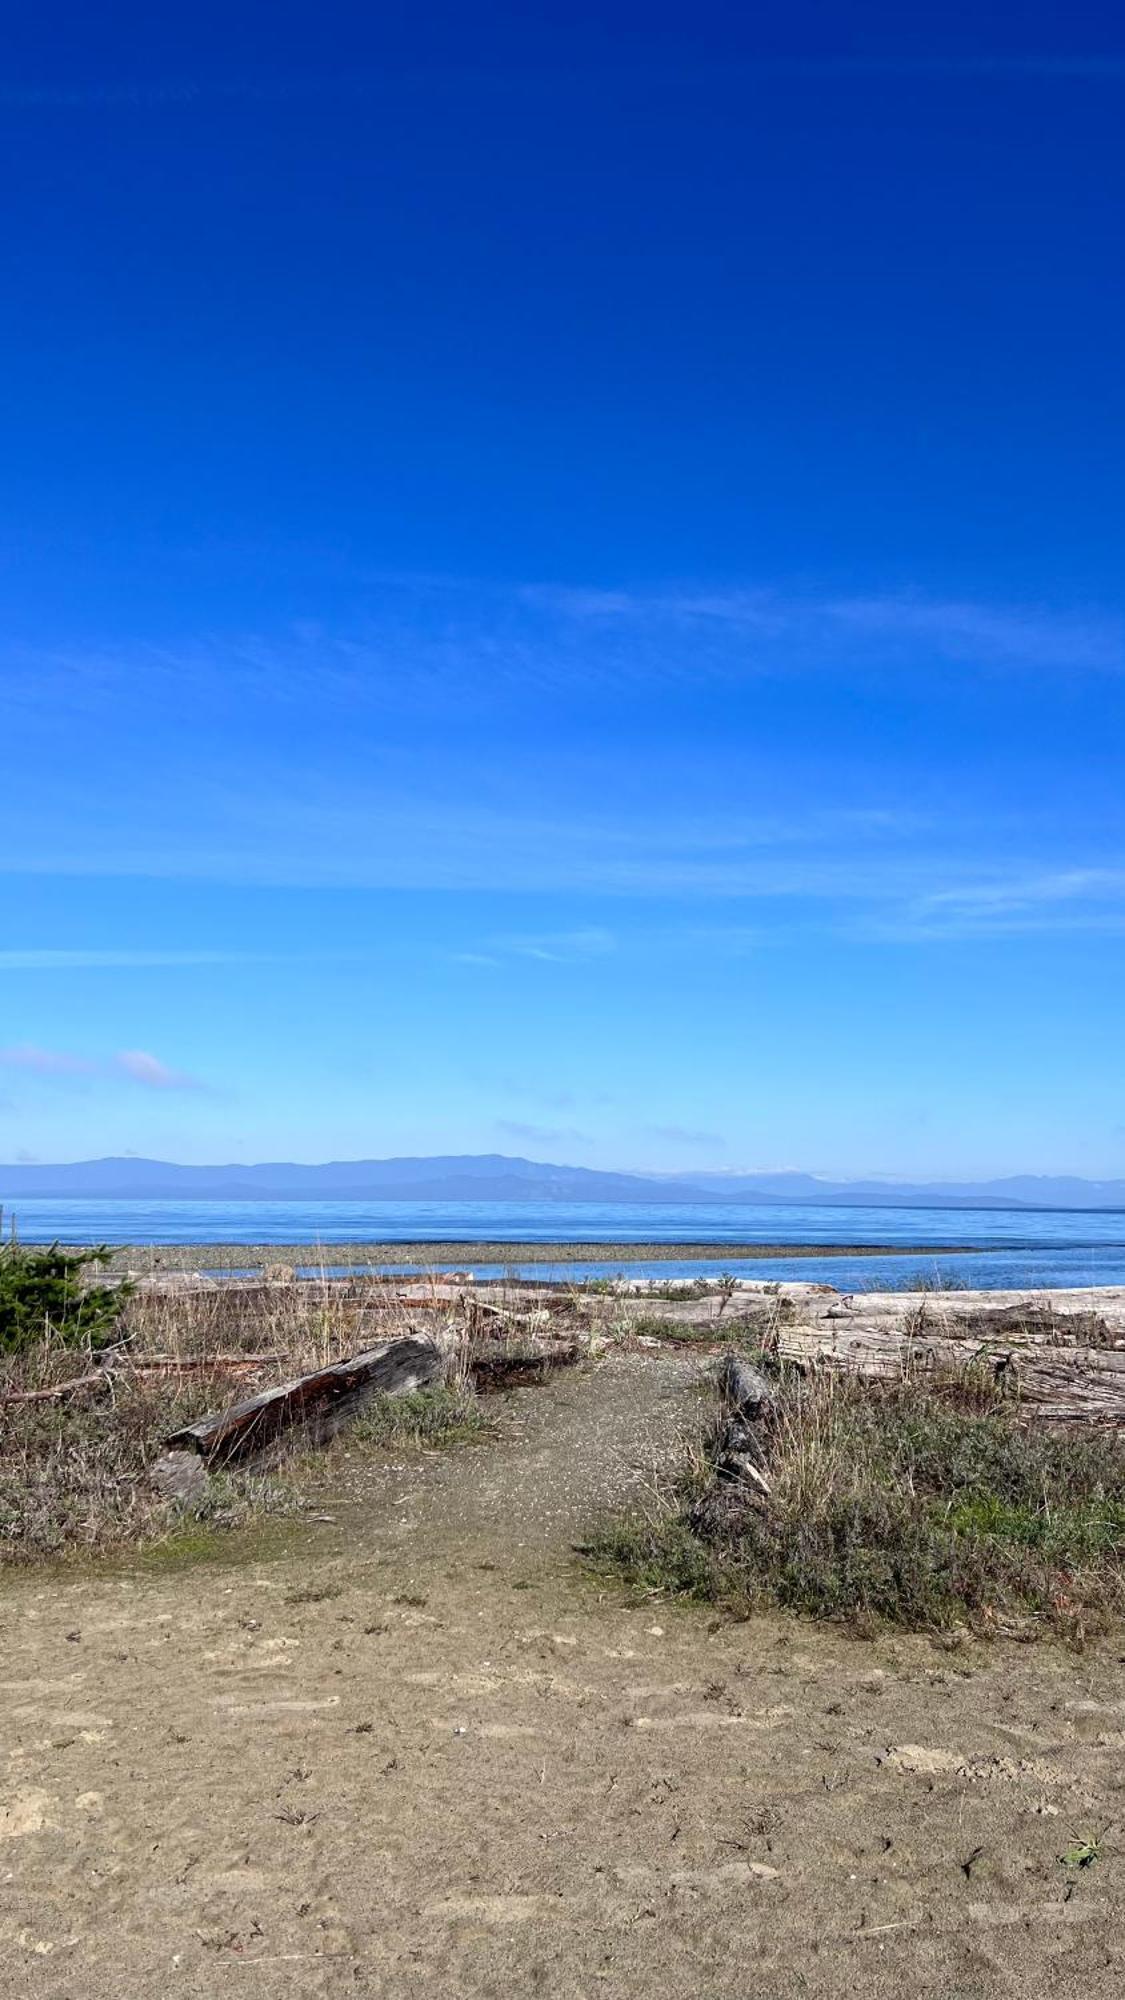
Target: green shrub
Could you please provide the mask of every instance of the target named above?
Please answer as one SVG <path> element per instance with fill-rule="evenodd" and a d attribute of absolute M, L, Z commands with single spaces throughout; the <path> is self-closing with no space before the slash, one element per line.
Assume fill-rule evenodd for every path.
<path fill-rule="evenodd" d="M 805 1379 L 782 1371 L 773 1412 L 761 1430 L 771 1490 L 767 1501 L 734 1483 L 701 1485 L 699 1455 L 647 1512 L 608 1524 L 591 1550 L 600 1567 L 617 1569 L 646 1597 L 658 1590 L 720 1602 L 742 1613 L 769 1605 L 819 1618 L 930 1629 L 966 1624 L 990 1632 L 1051 1626 L 1076 1640 L 1125 1612 L 1125 1440 L 1103 1430 L 1065 1436 L 1025 1422 L 1018 1405 L 975 1379 L 870 1382 L 824 1373 Z"/>
<path fill-rule="evenodd" d="M 0 1355 L 20 1355 L 46 1341 L 67 1347 L 103 1347 L 113 1334 L 122 1306 L 133 1288 L 123 1281 L 112 1285 L 92 1285 L 84 1280 L 85 1271 L 108 1262 L 110 1253 L 104 1246 L 68 1253 L 57 1244 L 44 1248 L 26 1248 L 13 1238 L 0 1243 Z"/>

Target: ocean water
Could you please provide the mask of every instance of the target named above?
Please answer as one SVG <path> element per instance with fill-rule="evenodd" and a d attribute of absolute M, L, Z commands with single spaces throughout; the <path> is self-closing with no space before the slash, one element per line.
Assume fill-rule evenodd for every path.
<path fill-rule="evenodd" d="M 534 1276 L 611 1276 L 626 1268 L 635 1276 L 688 1277 L 734 1269 L 749 1277 L 820 1280 L 850 1290 L 917 1279 L 969 1287 L 1032 1287 L 1125 1284 L 1125 1212 L 1115 1211 L 953 1209 L 752 1204 L 434 1203 L 331 1201 L 273 1202 L 26 1200 L 5 1204 L 5 1224 L 13 1219 L 25 1242 L 144 1244 L 308 1244 L 310 1268 L 333 1267 L 332 1245 L 404 1241 L 640 1243 L 690 1243 L 691 1255 L 628 1264 L 593 1258 L 579 1263 L 512 1265 Z M 887 1254 L 861 1257 L 775 1257 L 743 1263 L 723 1259 L 723 1246 L 735 1244 L 884 1245 Z M 481 1276 L 500 1274 L 500 1265 L 470 1264 Z"/>

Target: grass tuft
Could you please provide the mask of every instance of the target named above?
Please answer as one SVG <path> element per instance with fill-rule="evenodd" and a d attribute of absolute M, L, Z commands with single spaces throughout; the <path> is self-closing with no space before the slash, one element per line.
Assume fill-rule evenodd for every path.
<path fill-rule="evenodd" d="M 483 1442 L 492 1432 L 494 1423 L 484 1412 L 475 1393 L 464 1383 L 421 1389 L 399 1396 L 373 1398 L 345 1433 L 348 1445 L 392 1447 L 438 1448 Z"/>

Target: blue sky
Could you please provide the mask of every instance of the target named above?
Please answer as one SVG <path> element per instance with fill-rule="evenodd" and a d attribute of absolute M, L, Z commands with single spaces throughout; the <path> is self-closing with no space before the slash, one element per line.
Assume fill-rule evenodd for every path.
<path fill-rule="evenodd" d="M 782 1167 L 853 1173 L 1125 1172 L 1120 996 L 1125 979 L 1122 230 L 1125 32 L 1109 8 L 351 7 L 272 6 L 29 10 L 11 31 L 0 91 L 7 280 L 0 308 L 4 777 L 0 792 L 0 1157 L 54 1159 L 128 1150 L 195 1160 L 497 1149 L 594 1165 Z"/>

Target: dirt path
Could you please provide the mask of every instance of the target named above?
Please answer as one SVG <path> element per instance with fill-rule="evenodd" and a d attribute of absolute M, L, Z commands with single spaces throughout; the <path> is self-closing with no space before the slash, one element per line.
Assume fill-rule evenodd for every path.
<path fill-rule="evenodd" d="M 1125 1880 L 1125 1673 L 1120 1644 L 1077 1659 L 1048 1648 L 943 1651 L 924 1641 L 860 1643 L 775 1620 L 732 1626 L 693 1608 L 630 1607 L 577 1572 L 569 1550 L 598 1508 L 642 1481 L 697 1409 L 692 1360 L 625 1357 L 510 1400 L 499 1444 L 372 1468 L 347 1460 L 332 1522 L 301 1528 L 275 1557 L 186 1571 L 16 1582 L 0 1598 L 4 1734 L 0 1815 L 0 1991 L 81 2000 L 163 2000 L 163 1995 L 302 1996 L 670 1996 L 921 1995 L 950 2000 L 1043 1993 L 1097 2000 L 1123 1991 L 1122 1885 Z M 1101 1860 L 1081 1873 L 1057 1862 L 1073 1839 L 1107 1828 Z"/>

